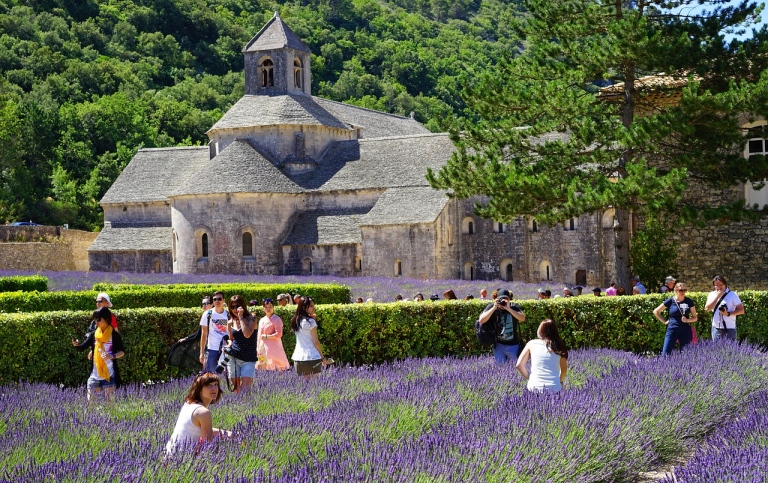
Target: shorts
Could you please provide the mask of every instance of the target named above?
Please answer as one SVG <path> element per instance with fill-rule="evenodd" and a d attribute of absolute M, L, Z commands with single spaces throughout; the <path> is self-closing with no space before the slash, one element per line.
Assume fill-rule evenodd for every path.
<path fill-rule="evenodd" d="M 100 379 L 93 375 L 91 375 L 87 382 L 87 389 L 97 389 L 115 387 L 115 381 L 114 377 L 110 377 L 110 381 Z"/>
<path fill-rule="evenodd" d="M 231 356 L 227 366 L 230 378 L 254 378 L 255 374 L 255 361 L 243 361 L 236 358 L 236 357 Z"/>
<path fill-rule="evenodd" d="M 316 359 L 318 360 L 302 361 L 298 361 L 294 360 L 294 366 L 298 375 L 306 375 L 317 374 L 321 373 L 322 369 L 322 359 Z"/>

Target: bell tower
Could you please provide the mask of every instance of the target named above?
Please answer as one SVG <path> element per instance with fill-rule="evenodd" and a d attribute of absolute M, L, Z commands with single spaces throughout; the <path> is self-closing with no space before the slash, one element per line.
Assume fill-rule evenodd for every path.
<path fill-rule="evenodd" d="M 269 95 L 302 94 L 311 96 L 310 50 L 282 20 L 276 11 L 274 15 L 267 23 L 248 43 L 243 50 L 245 65 L 245 95 Z"/>

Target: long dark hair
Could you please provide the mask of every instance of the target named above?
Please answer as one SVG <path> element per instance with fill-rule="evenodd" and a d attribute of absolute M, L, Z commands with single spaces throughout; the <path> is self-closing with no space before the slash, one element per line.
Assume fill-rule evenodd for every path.
<path fill-rule="evenodd" d="M 537 331 L 538 337 L 546 343 L 547 349 L 559 355 L 565 359 L 568 357 L 568 350 L 563 340 L 560 335 L 556 325 L 551 319 L 544 319 L 541 323 Z"/>
<path fill-rule="evenodd" d="M 296 311 L 292 319 L 291 324 L 291 330 L 295 333 L 299 331 L 301 327 L 301 323 L 302 319 L 307 318 L 312 318 L 306 310 L 315 302 L 312 298 L 308 296 L 302 296 L 299 300 Z"/>
<path fill-rule="evenodd" d="M 250 315 L 247 306 L 247 304 L 244 299 L 241 295 L 235 295 L 230 298 L 228 306 L 229 318 L 233 319 L 237 318 L 237 308 L 242 306 L 243 310 L 243 320 L 247 320 Z"/>
<path fill-rule="evenodd" d="M 209 384 L 215 382 L 219 383 L 219 390 L 216 398 L 211 403 L 215 403 L 219 401 L 223 395 L 223 391 L 221 387 L 221 382 L 219 377 L 217 374 L 210 372 L 206 372 L 197 375 L 194 380 L 184 401 L 191 404 L 195 403 L 199 404 L 203 402 L 200 396 L 203 387 Z"/>

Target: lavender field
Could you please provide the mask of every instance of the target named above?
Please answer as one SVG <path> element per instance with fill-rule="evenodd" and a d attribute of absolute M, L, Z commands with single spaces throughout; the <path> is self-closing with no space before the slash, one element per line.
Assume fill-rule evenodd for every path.
<path fill-rule="evenodd" d="M 751 415 L 768 412 L 768 362 L 764 354 L 747 345 L 702 343 L 684 353 L 665 358 L 646 358 L 607 349 L 573 351 L 569 360 L 569 375 L 564 391 L 553 396 L 524 392 L 524 382 L 511 365 L 495 366 L 490 357 L 409 360 L 373 368 L 334 367 L 309 383 L 292 374 L 258 373 L 252 392 L 241 395 L 228 394 L 212 408 L 215 426 L 233 430 L 233 437 L 206 444 L 196 457 L 190 452 L 164 462 L 163 447 L 169 437 L 190 380 L 122 388 L 115 406 L 85 407 L 85 389 L 71 390 L 36 383 L 2 388 L 0 406 L 0 482 L 80 481 L 293 482 L 623 482 L 638 481 L 641 473 L 659 468 L 688 454 L 726 428 L 726 437 L 748 449 L 766 446 L 765 430 L 743 440 L 731 439 L 741 424 L 766 422 Z M 668 481 L 762 481 L 767 477 L 763 463 L 761 479 L 677 479 Z M 715 456 L 693 457 L 691 467 L 709 465 Z M 737 470 L 738 461 L 718 473 Z"/>
<path fill-rule="evenodd" d="M 460 299 L 470 294 L 477 298 L 481 289 L 486 288 L 489 296 L 494 289 L 504 288 L 510 290 L 516 299 L 533 299 L 537 297 L 537 291 L 539 287 L 549 288 L 555 294 L 560 293 L 564 284 L 557 282 L 543 282 L 539 285 L 522 282 L 450 280 L 423 280 L 400 277 L 395 278 L 385 277 L 287 276 L 254 276 L 217 274 L 213 275 L 164 274 L 143 274 L 124 272 L 56 272 L 0 271 L 0 276 L 41 274 L 49 279 L 49 291 L 80 290 L 91 290 L 94 284 L 101 282 L 147 284 L 145 285 L 180 283 L 189 284 L 204 283 L 246 282 L 269 283 L 335 283 L 349 286 L 353 297 L 372 298 L 377 302 L 392 302 L 399 293 L 405 298 L 412 298 L 419 291 L 427 298 L 432 294 L 438 294 L 441 298 L 444 291 L 452 289 Z"/>

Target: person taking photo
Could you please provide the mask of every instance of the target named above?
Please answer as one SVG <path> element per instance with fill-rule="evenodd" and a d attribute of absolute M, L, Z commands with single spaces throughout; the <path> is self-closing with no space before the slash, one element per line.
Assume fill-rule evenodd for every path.
<path fill-rule="evenodd" d="M 492 323 L 496 323 L 497 335 L 496 340 L 493 347 L 495 362 L 499 364 L 516 361 L 520 344 L 518 323 L 525 321 L 526 317 L 521 308 L 517 305 L 511 303 L 511 293 L 507 290 L 503 289 L 498 291 L 497 297 L 492 303 L 488 305 L 480 315 L 478 320 L 480 324 Z"/>
<path fill-rule="evenodd" d="M 737 340 L 736 321 L 736 317 L 745 313 L 745 310 L 740 299 L 737 294 L 729 289 L 726 279 L 720 275 L 715 275 L 712 280 L 714 290 L 708 294 L 705 310 L 713 313 L 711 335 L 712 333 L 712 340 L 726 339 Z"/>

